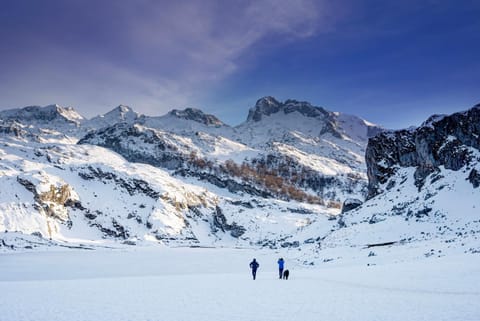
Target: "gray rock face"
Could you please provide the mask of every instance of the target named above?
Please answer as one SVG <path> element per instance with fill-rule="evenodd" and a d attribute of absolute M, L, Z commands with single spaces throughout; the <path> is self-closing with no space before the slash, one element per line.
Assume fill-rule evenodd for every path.
<path fill-rule="evenodd" d="M 476 188 L 480 186 L 480 172 L 475 169 L 472 169 L 468 177 L 468 179 L 475 189 Z"/>
<path fill-rule="evenodd" d="M 420 189 L 423 185 L 427 176 L 439 170 L 439 166 L 443 166 L 447 169 L 457 171 L 470 163 L 473 159 L 471 148 L 480 150 L 480 105 L 476 105 L 472 109 L 447 116 L 432 116 L 418 128 L 397 131 L 383 132 L 369 139 L 366 151 L 367 174 L 369 179 L 368 192 L 370 198 L 382 192 L 379 188 L 380 184 L 385 183 L 396 171 L 400 167 L 416 167 L 415 178 L 416 186 Z M 470 179 L 474 186 L 475 179 Z"/>
<path fill-rule="evenodd" d="M 178 118 L 195 121 L 209 126 L 219 127 L 225 125 L 225 124 L 216 117 L 210 114 L 206 114 L 200 110 L 192 108 L 187 108 L 183 110 L 177 110 L 175 109 L 169 112 L 169 114 Z"/>
<path fill-rule="evenodd" d="M 248 184 L 240 183 L 233 179 L 223 175 L 216 175 L 199 171 L 192 170 L 186 169 L 180 169 L 174 173 L 186 177 L 188 176 L 195 177 L 203 181 L 208 182 L 221 188 L 225 188 L 233 193 L 244 192 L 251 195 L 258 196 L 265 198 L 273 197 L 273 195 L 267 191 Z"/>
<path fill-rule="evenodd" d="M 178 169 L 185 161 L 185 157 L 177 152 L 178 148 L 169 142 L 157 132 L 151 129 L 146 129 L 139 126 L 133 125 L 126 123 L 120 123 L 94 132 L 90 133 L 80 140 L 77 144 L 91 144 L 101 146 L 113 150 L 121 155 L 131 162 L 136 162 L 150 164 L 154 166 L 170 169 Z M 136 146 L 142 144 L 149 147 L 148 149 L 134 148 Z"/>
<path fill-rule="evenodd" d="M 320 107 L 312 106 L 309 102 L 293 100 L 294 99 L 289 99 L 282 103 L 277 100 L 274 97 L 269 96 L 261 98 L 257 101 L 254 108 L 250 109 L 247 121 L 260 121 L 262 118 L 262 116 L 269 116 L 276 113 L 281 112 L 285 114 L 289 114 L 294 112 L 298 112 L 305 116 L 310 117 L 328 117 L 331 113 Z"/>
<path fill-rule="evenodd" d="M 352 210 L 358 207 L 364 203 L 361 200 L 349 198 L 345 200 L 343 204 L 341 213 L 343 214 L 344 213 Z"/>
<path fill-rule="evenodd" d="M 334 137 L 341 138 L 342 136 L 336 129 L 337 125 L 333 113 L 328 111 L 321 107 L 314 106 L 307 102 L 289 99 L 282 103 L 276 100 L 274 97 L 269 96 L 261 98 L 257 101 L 255 107 L 249 110 L 249 113 L 247 118 L 247 122 L 256 122 L 261 121 L 263 117 L 278 113 L 282 113 L 286 115 L 297 112 L 306 117 L 321 119 L 324 125 L 319 134 L 319 136 L 328 133 L 332 134 Z"/>
<path fill-rule="evenodd" d="M 131 195 L 142 194 L 156 200 L 161 196 L 159 192 L 151 188 L 148 182 L 141 180 L 133 178 L 127 180 L 111 172 L 104 172 L 101 168 L 97 168 L 90 166 L 82 171 L 79 171 L 78 174 L 82 179 L 89 180 L 93 180 L 95 179 L 104 182 L 110 181 L 115 183 L 116 185 L 125 190 Z"/>
<path fill-rule="evenodd" d="M 298 113 L 305 117 L 317 119 L 319 123 L 319 130 L 318 137 L 328 133 L 339 139 L 343 139 L 341 127 L 342 123 L 341 116 L 337 113 L 332 112 L 327 110 L 322 107 L 314 106 L 308 102 L 291 99 L 281 102 L 270 96 L 261 98 L 257 101 L 254 107 L 250 109 L 247 119 L 247 123 L 254 123 L 259 122 L 274 114 L 280 114 L 287 115 L 294 113 Z M 374 125 L 370 125 L 362 124 L 366 127 L 367 133 L 367 137 L 371 137 L 380 132 L 384 129 Z M 354 121 L 352 118 L 350 121 Z"/>
<path fill-rule="evenodd" d="M 17 137 L 24 137 L 30 135 L 27 131 L 22 128 L 21 124 L 20 124 L 15 121 L 4 121 L 0 120 L 0 134 L 9 135 Z"/>
<path fill-rule="evenodd" d="M 100 224 L 96 223 L 92 223 L 91 226 L 94 226 L 98 228 L 105 235 L 113 238 L 128 239 L 129 235 L 129 232 L 121 225 L 113 219 L 112 220 L 113 229 L 105 227 Z"/>
<path fill-rule="evenodd" d="M 250 109 L 247 119 L 247 121 L 260 121 L 262 118 L 262 116 L 268 116 L 275 113 L 279 112 L 281 108 L 282 104 L 273 97 L 269 96 L 268 97 L 264 97 L 258 100 L 254 108 Z"/>
<path fill-rule="evenodd" d="M 246 231 L 244 227 L 239 225 L 235 222 L 231 223 L 233 224 L 229 224 L 228 225 L 227 220 L 220 207 L 217 206 L 213 215 L 213 223 L 212 230 L 216 233 L 219 229 L 223 232 L 230 231 L 231 236 L 237 238 L 238 238 L 243 235 Z"/>

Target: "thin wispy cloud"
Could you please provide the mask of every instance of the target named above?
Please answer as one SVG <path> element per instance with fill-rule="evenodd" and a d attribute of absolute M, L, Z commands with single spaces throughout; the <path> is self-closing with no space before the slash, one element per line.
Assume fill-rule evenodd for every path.
<path fill-rule="evenodd" d="M 4 53 L 1 80 L 6 85 L 1 87 L 2 107 L 11 107 L 21 104 L 43 104 L 57 102 L 80 106 L 87 114 L 92 115 L 120 103 L 132 104 L 143 113 L 160 114 L 171 108 L 197 104 L 201 94 L 236 72 L 242 62 L 242 56 L 265 38 L 279 36 L 276 41 L 286 42 L 311 36 L 330 26 L 331 22 L 320 18 L 328 15 L 328 8 L 323 2 L 306 0 L 286 1 L 261 0 L 257 1 L 185 1 L 173 2 L 151 1 L 122 2 L 114 1 L 103 2 L 98 6 L 93 2 L 73 2 L 72 8 L 59 1 L 49 1 L 45 4 L 51 10 L 42 10 L 27 20 L 23 26 L 12 26 L 20 30 L 21 38 L 15 39 L 8 37 L 16 49 Z M 27 7 L 15 8 L 13 14 L 36 9 Z"/>
<path fill-rule="evenodd" d="M 118 104 L 126 104 L 145 114 L 160 115 L 173 108 L 197 107 L 217 115 L 229 124 L 237 124 L 245 119 L 248 110 L 260 96 L 273 95 L 281 99 L 293 98 L 307 100 L 332 110 L 356 114 L 383 125 L 406 127 L 400 114 L 428 114 L 436 111 L 439 100 L 445 106 L 465 108 L 478 102 L 478 54 L 480 41 L 479 24 L 480 6 L 477 1 L 431 0 L 382 1 L 360 0 L 242 0 L 181 0 L 177 1 L 155 0 L 121 1 L 113 0 L 23 0 L 19 1 L 3 1 L 0 13 L 0 109 L 36 104 L 43 105 L 54 103 L 73 106 L 87 117 L 106 112 Z"/>

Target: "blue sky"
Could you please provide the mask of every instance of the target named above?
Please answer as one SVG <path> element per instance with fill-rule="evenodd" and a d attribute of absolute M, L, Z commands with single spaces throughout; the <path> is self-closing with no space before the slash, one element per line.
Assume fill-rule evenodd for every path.
<path fill-rule="evenodd" d="M 480 1 L 407 0 L 397 1 L 351 0 L 325 1 L 321 0 L 191 1 L 116 1 L 70 0 L 18 1 L 0 0 L 0 109 L 56 103 L 74 107 L 88 118 L 106 112 L 120 104 L 128 104 L 139 112 L 151 115 L 161 115 L 174 108 L 196 107 L 215 115 L 232 126 L 245 120 L 249 109 L 261 96 L 272 95 L 281 100 L 291 98 L 307 101 L 330 110 L 354 114 L 389 128 L 400 128 L 418 124 L 433 113 L 450 113 L 468 108 L 480 102 Z"/>

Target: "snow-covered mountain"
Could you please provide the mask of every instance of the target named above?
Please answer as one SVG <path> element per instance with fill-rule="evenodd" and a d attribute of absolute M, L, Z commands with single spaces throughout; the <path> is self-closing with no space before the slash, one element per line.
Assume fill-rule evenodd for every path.
<path fill-rule="evenodd" d="M 370 139 L 366 151 L 366 158 L 369 183 L 369 196 L 365 203 L 358 202 L 349 208 L 339 219 L 339 227 L 321 241 L 323 248 L 334 248 L 339 246 L 360 247 L 370 246 L 375 251 L 382 247 L 401 245 L 411 248 L 421 249 L 423 256 L 442 256 L 459 249 L 466 253 L 480 253 L 480 104 L 468 110 L 450 115 L 434 115 L 417 128 L 394 131 L 385 131 Z"/>
<path fill-rule="evenodd" d="M 44 142 L 56 142 L 73 143 L 77 140 L 74 137 L 84 134 L 81 132 L 82 124 L 86 119 L 78 113 L 71 107 L 62 107 L 56 104 L 43 107 L 37 106 L 30 106 L 19 109 L 13 109 L 0 111 L 0 131 L 5 133 L 12 132 L 19 136 L 28 137 L 27 139 Z"/>
<path fill-rule="evenodd" d="M 357 117 L 329 111 L 305 102 L 290 100 L 281 103 L 272 97 L 263 97 L 251 108 L 245 122 L 235 128 L 197 109 L 174 110 L 160 117 L 140 115 L 127 106 L 120 106 L 105 115 L 86 120 L 73 110 L 58 106 L 34 107 L 0 112 L 0 230 L 10 231 L 8 242 L 29 246 L 48 241 L 98 244 L 103 239 L 134 244 L 149 242 L 184 244 L 304 248 L 310 257 L 320 257 L 340 246 L 349 248 L 429 242 L 441 242 L 443 250 L 466 245 L 465 251 L 479 251 L 480 220 L 476 210 L 479 206 L 479 140 L 480 106 L 449 116 L 433 116 L 418 128 L 398 131 L 386 131 Z M 15 231 L 34 235 L 18 236 Z"/>
<path fill-rule="evenodd" d="M 24 122 L 32 125 L 37 124 L 41 124 L 45 125 L 52 124 L 58 125 L 64 123 L 68 123 L 75 124 L 77 127 L 85 118 L 79 114 L 71 107 L 62 107 L 56 104 L 43 107 L 37 106 L 30 106 L 19 109 L 11 109 L 3 111 L 0 111 L 0 119 L 5 121 L 12 120 L 19 122 Z"/>
<path fill-rule="evenodd" d="M 250 111 L 247 120 L 237 127 L 230 127 L 211 115 L 207 115 L 197 109 L 174 110 L 162 117 L 143 117 L 133 123 L 120 123 L 88 134 L 79 142 L 102 146 L 113 150 L 132 161 L 145 163 L 175 171 L 177 175 L 192 176 L 223 187 L 227 185 L 235 189 L 246 190 L 238 186 L 239 181 L 247 181 L 247 189 L 259 193 L 287 199 L 294 198 L 302 201 L 308 198 L 338 206 L 347 196 L 353 194 L 360 198 L 366 195 L 366 169 L 363 155 L 368 137 L 382 129 L 357 117 L 328 111 L 305 102 L 291 100 L 281 103 L 271 97 L 263 97 Z"/>
<path fill-rule="evenodd" d="M 93 130 L 101 128 L 110 126 L 120 122 L 133 123 L 143 116 L 136 112 L 128 106 L 124 105 L 120 105 L 115 108 L 106 114 L 97 116 L 85 122 L 82 126 Z"/>
<path fill-rule="evenodd" d="M 257 101 L 256 105 L 249 112 L 247 120 L 236 128 L 236 139 L 243 142 L 247 142 L 254 148 L 265 150 L 255 161 L 268 166 L 280 172 L 282 176 L 292 177 L 293 181 L 300 175 L 299 182 L 295 182 L 303 188 L 317 192 L 322 198 L 332 201 L 343 201 L 348 196 L 363 198 L 365 192 L 366 170 L 364 157 L 367 140 L 383 129 L 355 116 L 327 111 L 321 107 L 316 107 L 307 102 L 288 100 L 282 103 L 271 97 L 265 97 Z"/>
<path fill-rule="evenodd" d="M 2 113 L 1 184 L 11 188 L 2 190 L 0 201 L 2 230 L 35 233 L 56 240 L 96 240 L 105 237 L 135 243 L 147 240 L 209 244 L 217 242 L 272 246 L 298 246 L 305 241 L 309 242 L 334 226 L 332 219 L 338 212 L 343 196 L 354 190 L 355 196 L 366 192 L 365 171 L 359 156 L 367 141 L 355 141 L 340 127 L 341 136 L 330 139 L 330 132 L 314 133 L 310 127 L 319 129 L 327 122 L 325 117 L 310 116 L 294 111 L 280 115 L 267 115 L 260 121 L 249 120 L 237 127 L 232 127 L 197 109 L 173 110 L 164 116 L 154 117 L 140 115 L 127 106 L 119 106 L 107 114 L 86 120 L 71 109 L 47 106 L 6 111 Z M 322 150 L 309 154 L 324 144 L 324 150 L 337 149 L 339 159 L 343 152 L 355 154 L 352 159 L 360 159 L 355 166 L 349 166 L 348 161 L 330 158 L 334 153 L 322 155 Z M 339 173 L 355 183 L 342 185 L 335 181 Z M 289 136 L 302 138 L 303 144 L 293 148 Z M 263 136 L 263 143 L 250 141 L 253 131 Z M 338 115 L 327 111 L 329 126 L 334 125 Z M 268 126 L 269 117 L 283 118 L 284 129 L 279 128 L 278 119 Z M 299 109 L 320 109 L 307 103 L 297 103 Z M 253 110 L 260 108 L 268 97 L 259 100 Z M 260 134 L 265 127 L 271 127 L 271 132 Z M 324 190 L 336 191 L 329 196 Z M 355 146 L 355 151 L 348 150 L 348 146 Z M 304 122 L 304 126 L 298 126 L 297 121 Z M 47 118 L 48 111 L 54 114 Z M 370 126 L 359 121 L 366 128 Z"/>

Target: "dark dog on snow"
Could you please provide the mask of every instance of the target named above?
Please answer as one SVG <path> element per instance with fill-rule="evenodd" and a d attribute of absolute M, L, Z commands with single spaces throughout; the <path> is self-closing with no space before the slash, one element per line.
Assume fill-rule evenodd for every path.
<path fill-rule="evenodd" d="M 283 278 L 284 280 L 288 280 L 289 276 L 289 271 L 288 269 L 284 271 L 283 274 Z"/>

